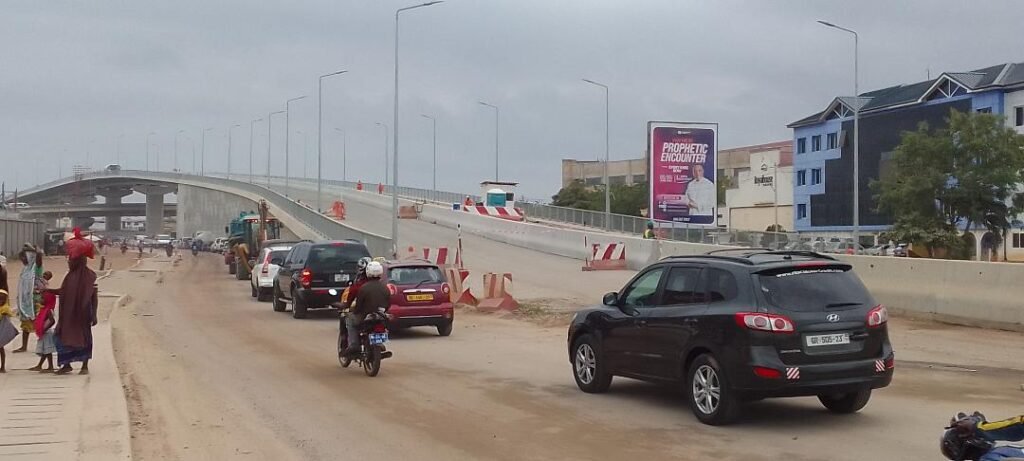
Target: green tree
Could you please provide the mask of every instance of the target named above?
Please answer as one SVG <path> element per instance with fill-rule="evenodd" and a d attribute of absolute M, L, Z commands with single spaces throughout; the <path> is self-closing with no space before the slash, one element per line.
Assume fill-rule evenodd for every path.
<path fill-rule="evenodd" d="M 594 188 L 588 187 L 581 181 L 575 180 L 552 197 L 552 204 L 558 206 L 597 211 L 604 211 L 605 198 L 603 185 Z M 648 183 L 644 182 L 631 185 L 613 185 L 610 192 L 611 198 L 611 213 L 635 216 L 640 216 L 640 209 L 648 207 Z"/>
<path fill-rule="evenodd" d="M 603 196 L 599 198 L 597 194 L 593 189 L 586 187 L 582 181 L 575 180 L 565 187 L 552 197 L 552 204 L 556 206 L 590 210 L 597 210 L 599 205 L 603 208 Z"/>
<path fill-rule="evenodd" d="M 734 186 L 733 181 L 731 176 L 718 176 L 717 191 L 717 204 L 720 206 L 726 206 L 726 191 Z"/>
<path fill-rule="evenodd" d="M 1012 218 L 1024 208 L 1024 197 L 1019 190 L 1024 181 L 1024 137 L 1004 126 L 1002 117 L 989 114 L 968 114 L 952 111 L 947 121 L 947 128 L 933 130 L 923 123 L 913 132 L 905 132 L 893 155 L 893 167 L 890 172 L 871 184 L 880 211 L 893 217 L 892 235 L 895 239 L 927 245 L 931 257 L 933 248 L 949 248 L 953 254 L 964 254 L 964 241 L 959 230 L 964 229 L 964 234 L 975 225 L 981 225 L 1001 239 Z"/>

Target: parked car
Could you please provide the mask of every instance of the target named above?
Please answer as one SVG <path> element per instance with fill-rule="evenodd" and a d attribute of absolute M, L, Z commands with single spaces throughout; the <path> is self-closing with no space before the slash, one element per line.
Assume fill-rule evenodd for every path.
<path fill-rule="evenodd" d="M 749 251 L 734 256 L 715 254 L 666 258 L 640 271 L 619 293 L 606 293 L 602 306 L 577 312 L 568 330 L 568 354 L 578 388 L 587 393 L 606 392 L 615 376 L 681 385 L 688 395 L 692 411 L 701 422 L 713 425 L 728 424 L 738 417 L 743 401 L 774 397 L 815 396 L 830 412 L 851 414 L 866 406 L 873 390 L 890 385 L 894 369 L 894 353 L 887 334 L 888 311 L 875 301 L 848 264 L 814 252 Z"/>
<path fill-rule="evenodd" d="M 866 254 L 874 256 L 889 256 L 893 250 L 893 246 L 888 244 L 880 244 L 867 249 L 865 251 Z"/>
<path fill-rule="evenodd" d="M 897 245 L 897 246 L 892 252 L 894 257 L 908 257 L 909 253 L 908 244 L 902 243 Z"/>
<path fill-rule="evenodd" d="M 270 240 L 263 243 L 263 247 L 258 255 L 250 276 L 251 296 L 260 301 L 270 301 L 273 291 L 274 282 L 277 276 L 280 266 L 291 249 L 298 241 Z"/>
<path fill-rule="evenodd" d="M 359 258 L 371 256 L 365 245 L 355 240 L 340 240 L 342 241 L 304 242 L 296 244 L 289 252 L 279 270 L 273 286 L 273 307 L 275 311 L 284 312 L 288 303 L 292 305 L 293 317 L 298 319 L 305 318 L 309 309 L 318 309 L 327 307 L 338 300 L 338 295 L 329 294 L 333 288 L 339 294 L 354 281 L 357 271 Z"/>
<path fill-rule="evenodd" d="M 412 260 L 410 261 L 391 261 L 386 264 L 385 278 L 391 295 L 391 306 L 388 311 L 391 318 L 390 324 L 395 328 L 431 326 L 436 328 L 440 336 L 448 336 L 452 333 L 454 318 L 454 309 L 450 297 L 450 287 L 445 278 L 444 274 L 438 266 L 426 261 Z"/>

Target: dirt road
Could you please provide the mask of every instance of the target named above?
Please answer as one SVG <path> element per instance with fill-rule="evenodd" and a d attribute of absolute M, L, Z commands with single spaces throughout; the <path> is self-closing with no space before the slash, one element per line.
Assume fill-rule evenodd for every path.
<path fill-rule="evenodd" d="M 576 390 L 566 358 L 564 326 L 545 328 L 528 322 L 460 313 L 453 336 L 441 339 L 427 329 L 396 335 L 390 345 L 396 356 L 384 362 L 381 376 L 367 379 L 358 368 L 340 369 L 334 355 L 337 321 L 330 312 L 300 322 L 248 297 L 248 287 L 228 276 L 218 257 L 209 254 L 193 260 L 188 254 L 178 266 L 149 260 L 144 266 L 161 272 L 119 272 L 104 282 L 109 289 L 129 291 L 133 302 L 113 315 L 115 347 L 126 385 L 133 424 L 133 449 L 137 460 L 261 459 L 276 460 L 393 459 L 443 460 L 460 459 L 667 459 L 794 460 L 936 459 L 936 438 L 947 418 L 957 410 L 982 410 L 995 415 L 1020 410 L 1022 372 L 992 367 L 1020 365 L 1019 360 L 998 364 L 1005 355 L 988 348 L 1017 349 L 1024 344 L 1019 335 L 998 333 L 992 342 L 971 339 L 985 331 L 906 323 L 896 326 L 897 345 L 913 352 L 915 362 L 899 361 L 894 386 L 878 392 L 863 413 L 842 418 L 826 413 L 814 399 L 771 400 L 751 405 L 739 425 L 716 429 L 696 423 L 678 391 L 618 378 L 607 395 L 588 395 Z M 929 345 L 929 341 L 958 344 L 955 360 L 989 356 L 986 366 L 973 373 L 925 361 L 943 362 L 948 351 Z"/>

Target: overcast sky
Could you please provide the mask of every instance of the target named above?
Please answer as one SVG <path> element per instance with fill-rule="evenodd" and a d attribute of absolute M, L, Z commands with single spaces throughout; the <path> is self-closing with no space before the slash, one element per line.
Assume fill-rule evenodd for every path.
<path fill-rule="evenodd" d="M 438 188 L 469 192 L 494 175 L 494 112 L 476 103 L 481 99 L 501 107 L 500 179 L 522 182 L 521 193 L 534 198 L 548 197 L 559 189 L 561 158 L 595 159 L 604 155 L 603 91 L 580 81 L 587 77 L 611 87 L 611 155 L 614 160 L 641 156 L 646 146 L 645 127 L 647 120 L 718 121 L 722 147 L 790 139 L 787 123 L 822 109 L 835 95 L 852 93 L 852 36 L 814 23 L 821 18 L 859 31 L 861 38 L 861 90 L 926 79 L 927 72 L 964 71 L 999 63 L 1024 61 L 1024 6 L 1015 1 L 918 1 L 452 0 L 402 15 L 399 181 L 402 185 L 431 187 L 431 127 L 423 113 L 438 117 Z M 0 24 L 0 176 L 10 189 L 52 180 L 78 162 L 97 168 L 116 161 L 116 143 L 123 134 L 120 162 L 125 168 L 145 168 L 146 134 L 153 131 L 150 167 L 172 168 L 175 136 L 180 129 L 178 168 L 191 171 L 193 146 L 199 155 L 202 129 L 212 127 L 206 138 L 206 170 L 225 171 L 229 128 L 234 123 L 232 171 L 248 175 L 250 120 L 257 119 L 254 144 L 256 173 L 267 171 L 267 113 L 283 109 L 286 98 L 309 96 L 291 105 L 291 173 L 302 175 L 304 145 L 308 136 L 309 172 L 315 177 L 317 76 L 345 68 L 349 74 L 324 80 L 324 175 L 340 179 L 342 172 L 340 127 L 347 132 L 348 178 L 374 182 L 383 178 L 384 133 L 374 122 L 392 124 L 394 9 L 417 2 L 388 0 L 254 1 L 250 0 L 106 1 L 1 1 Z M 284 116 L 273 116 L 272 169 L 284 174 Z"/>

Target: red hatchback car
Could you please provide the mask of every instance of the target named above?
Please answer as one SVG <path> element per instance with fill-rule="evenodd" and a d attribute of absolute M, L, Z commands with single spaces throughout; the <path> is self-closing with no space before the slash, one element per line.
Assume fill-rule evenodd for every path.
<path fill-rule="evenodd" d="M 390 325 L 394 328 L 402 328 L 422 326 L 436 326 L 439 336 L 449 336 L 453 330 L 454 310 L 450 295 L 450 288 L 441 269 L 437 265 L 421 260 L 403 260 L 386 262 L 384 279 L 391 294 L 391 306 L 388 312 L 391 317 Z"/>

